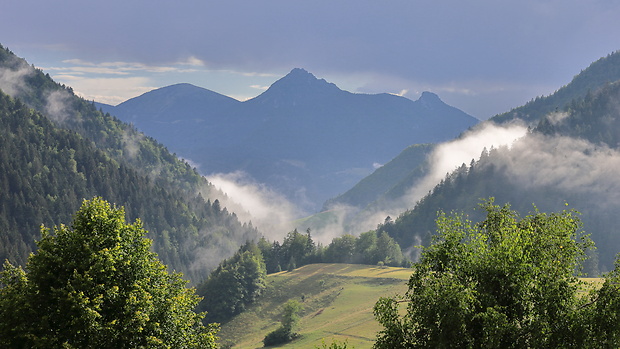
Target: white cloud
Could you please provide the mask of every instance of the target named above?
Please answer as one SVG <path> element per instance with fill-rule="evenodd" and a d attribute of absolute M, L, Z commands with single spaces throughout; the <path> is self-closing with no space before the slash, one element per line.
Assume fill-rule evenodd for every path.
<path fill-rule="evenodd" d="M 280 240 L 291 228 L 291 222 L 298 217 L 300 213 L 297 208 L 282 195 L 261 184 L 256 182 L 245 173 L 238 171 L 232 173 L 211 175 L 206 177 L 214 186 L 224 192 L 227 196 L 235 204 L 251 215 L 245 218 L 244 212 L 235 212 L 243 220 L 251 219 L 253 224 L 270 239 L 276 239 Z"/>
<path fill-rule="evenodd" d="M 116 105 L 128 99 L 152 90 L 156 88 L 150 85 L 152 81 L 145 77 L 129 77 L 107 78 L 90 78 L 82 76 L 60 74 L 52 77 L 57 81 L 72 86 L 76 94 L 88 100 L 95 100 L 95 101 L 112 105 Z"/>
<path fill-rule="evenodd" d="M 396 93 L 391 93 L 394 95 L 402 97 L 406 95 L 409 91 L 408 89 L 402 89 L 400 92 Z"/>
<path fill-rule="evenodd" d="M 269 87 L 270 86 L 254 85 L 250 85 L 251 88 L 261 90 L 267 90 Z"/>
<path fill-rule="evenodd" d="M 187 57 L 187 59 L 164 65 L 151 65 L 139 62 L 111 61 L 95 62 L 78 59 L 66 59 L 61 61 L 67 66 L 61 66 L 41 67 L 46 71 L 56 71 L 60 74 L 85 74 L 108 75 L 124 75 L 140 73 L 160 73 L 183 72 L 193 72 L 197 71 L 196 67 L 202 67 L 207 66 L 205 62 L 194 56 Z"/>
<path fill-rule="evenodd" d="M 451 173 L 463 164 L 469 165 L 472 160 L 478 160 L 484 149 L 498 148 L 504 146 L 510 147 L 516 140 L 526 135 L 527 131 L 527 127 L 520 125 L 501 126 L 488 122 L 482 124 L 478 127 L 464 134 L 463 137 L 438 145 L 430 156 L 429 161 L 431 165 L 431 169 L 428 175 L 424 178 L 414 187 L 409 192 L 405 197 L 405 204 L 412 205 L 424 196 L 446 176 L 446 174 Z"/>
<path fill-rule="evenodd" d="M 47 96 L 45 109 L 47 116 L 54 120 L 58 122 L 62 122 L 68 117 L 68 113 L 71 112 L 69 102 L 71 98 L 70 94 L 65 90 L 57 90 L 52 92 Z"/>
<path fill-rule="evenodd" d="M 524 188 L 553 188 L 562 192 L 571 193 L 580 198 L 580 204 L 597 205 L 604 207 L 611 205 L 617 206 L 620 202 L 620 178 L 616 174 L 620 164 L 620 153 L 602 144 L 592 144 L 585 140 L 566 137 L 545 137 L 538 135 L 532 135 L 523 142 L 517 142 L 513 151 L 503 153 L 498 160 L 498 167 L 505 168 L 510 178 Z"/>
<path fill-rule="evenodd" d="M 206 63 L 202 60 L 194 56 L 189 56 L 185 62 L 180 62 L 180 64 L 183 64 L 195 66 L 206 66 Z"/>
<path fill-rule="evenodd" d="M 7 94 L 14 97 L 20 93 L 25 92 L 27 87 L 24 83 L 24 78 L 33 73 L 33 69 L 29 66 L 26 65 L 17 70 L 7 69 L 0 69 L 0 89 L 4 91 Z"/>

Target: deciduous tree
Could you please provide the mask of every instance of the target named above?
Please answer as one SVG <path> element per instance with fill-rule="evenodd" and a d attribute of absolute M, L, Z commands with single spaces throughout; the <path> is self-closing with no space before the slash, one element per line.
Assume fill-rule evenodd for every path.
<path fill-rule="evenodd" d="M 374 348 L 509 348 L 620 347 L 620 341 L 618 269 L 609 275 L 602 288 L 590 287 L 575 276 L 586 255 L 586 251 L 593 244 L 581 230 L 581 223 L 575 211 L 566 211 L 548 214 L 537 211 L 521 219 L 508 205 L 499 207 L 490 200 L 481 205 L 487 212 L 486 219 L 475 225 L 459 214 L 451 215 L 441 214 L 437 220 L 438 230 L 431 245 L 423 249 L 421 260 L 414 265 L 408 292 L 402 298 L 382 298 L 375 306 L 375 316 L 384 328 L 378 335 Z M 399 306 L 406 303 L 406 313 L 400 316 Z"/>
<path fill-rule="evenodd" d="M 193 290 L 186 288 L 186 282 L 177 274 L 168 273 L 165 267 L 150 250 L 151 241 L 146 239 L 140 221 L 130 224 L 126 223 L 124 210 L 113 206 L 98 197 L 84 202 L 70 226 L 61 225 L 53 229 L 41 228 L 42 238 L 38 243 L 38 251 L 29 257 L 25 271 L 6 262 L 0 280 L 4 286 L 0 289 L 0 347 L 18 348 L 215 348 L 216 327 L 203 327 L 201 320 L 203 316 L 192 311 L 199 300 Z"/>

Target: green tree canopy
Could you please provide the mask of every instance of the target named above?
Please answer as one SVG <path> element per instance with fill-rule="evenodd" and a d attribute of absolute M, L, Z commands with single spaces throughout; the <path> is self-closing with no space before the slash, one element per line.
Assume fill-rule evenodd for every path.
<path fill-rule="evenodd" d="M 356 237 L 349 234 L 345 234 L 345 235 L 338 237 L 333 238 L 332 242 L 328 246 L 325 251 L 324 259 L 327 261 L 337 263 L 354 263 L 354 258 L 356 243 Z"/>
<path fill-rule="evenodd" d="M 423 249 L 421 260 L 414 265 L 407 294 L 399 298 L 383 298 L 375 305 L 375 316 L 384 328 L 378 335 L 375 348 L 513 348 L 620 347 L 620 342 L 620 293 L 618 287 L 618 268 L 608 276 L 602 288 L 589 287 L 575 276 L 585 258 L 585 251 L 593 245 L 590 239 L 581 232 L 581 223 L 574 210 L 548 214 L 537 211 L 521 219 L 508 205 L 499 207 L 490 200 L 482 205 L 487 213 L 486 219 L 475 225 L 461 215 L 448 216 L 441 213 L 437 221 L 438 230 L 431 245 Z M 399 313 L 399 306 L 406 303 L 406 314 Z"/>
<path fill-rule="evenodd" d="M 295 334 L 294 329 L 300 319 L 299 314 L 303 309 L 303 305 L 296 300 L 289 300 L 284 305 L 283 313 L 281 322 L 281 326 L 277 329 L 267 334 L 263 340 L 264 346 L 267 347 L 281 344 L 289 342 L 300 336 L 296 332 Z"/>
<path fill-rule="evenodd" d="M 6 262 L 0 280 L 4 286 L 0 289 L 0 347 L 17 348 L 215 348 L 216 327 L 204 327 L 201 323 L 202 315 L 193 311 L 199 299 L 178 274 L 170 274 L 150 249 L 151 241 L 147 238 L 139 220 L 132 224 L 126 224 L 124 209 L 114 207 L 98 197 L 85 202 L 75 216 L 71 228 L 63 225 L 54 228 L 54 233 L 43 227 L 42 238 L 38 243 L 38 251 L 29 257 L 25 271 Z"/>
<path fill-rule="evenodd" d="M 197 287 L 197 293 L 205 298 L 198 305 L 199 310 L 207 311 L 206 321 L 223 323 L 245 310 L 247 306 L 255 301 L 266 287 L 266 270 L 261 251 L 254 242 L 248 242 L 238 250 L 234 256 L 221 262 L 219 266 L 210 274 L 208 278 Z"/>

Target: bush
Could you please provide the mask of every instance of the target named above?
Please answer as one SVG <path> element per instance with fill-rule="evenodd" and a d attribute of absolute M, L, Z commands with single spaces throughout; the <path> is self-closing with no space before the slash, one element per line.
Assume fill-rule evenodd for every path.
<path fill-rule="evenodd" d="M 263 341 L 264 346 L 267 347 L 286 343 L 291 341 L 299 336 L 297 333 L 292 333 L 291 330 L 281 326 L 277 329 L 273 331 L 266 335 Z"/>

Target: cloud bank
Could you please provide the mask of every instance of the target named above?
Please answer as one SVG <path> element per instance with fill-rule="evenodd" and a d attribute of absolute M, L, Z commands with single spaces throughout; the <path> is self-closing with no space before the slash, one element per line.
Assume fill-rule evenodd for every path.
<path fill-rule="evenodd" d="M 237 171 L 237 172 L 225 174 L 216 174 L 207 176 L 207 180 L 226 195 L 225 201 L 232 205 L 227 204 L 228 210 L 233 210 L 241 220 L 246 222 L 250 221 L 256 227 L 270 240 L 281 240 L 292 227 L 292 221 L 297 218 L 301 213 L 299 209 L 282 195 L 264 185 L 257 183 L 244 172 Z M 235 207 L 240 208 L 240 210 L 235 210 Z"/>
<path fill-rule="evenodd" d="M 484 149 L 504 147 L 509 147 L 517 140 L 525 136 L 527 132 L 527 128 L 522 125 L 516 124 L 505 126 L 500 126 L 490 122 L 482 124 L 473 130 L 464 134 L 461 138 L 441 144 L 435 148 L 428 161 L 431 167 L 429 172 L 417 185 L 410 189 L 403 199 L 405 204 L 409 203 L 407 208 L 412 208 L 411 204 L 417 202 L 444 178 L 463 164 L 469 165 L 472 160 L 477 161 Z"/>
<path fill-rule="evenodd" d="M 525 141 L 516 143 L 512 151 L 502 153 L 496 161 L 497 166 L 505 168 L 506 175 L 520 187 L 530 190 L 535 190 L 541 188 L 549 188 L 561 193 L 566 193 L 573 197 L 579 198 L 579 204 L 604 208 L 620 206 L 620 177 L 616 174 L 620 168 L 620 152 L 601 144 L 595 145 L 585 140 L 566 137 L 547 137 L 539 135 L 530 135 Z"/>
<path fill-rule="evenodd" d="M 364 209 L 341 204 L 330 207 L 328 223 L 316 230 L 316 235 L 324 241 L 346 233 L 351 233 L 355 234 L 374 229 L 389 216 L 394 219 L 403 212 L 414 207 L 417 202 L 450 173 L 457 169 L 463 164 L 469 165 L 472 160 L 477 161 L 484 150 L 493 148 L 508 147 L 527 134 L 527 127 L 517 124 L 499 126 L 489 122 L 485 122 L 452 141 L 439 144 L 429 156 L 427 160 L 429 168 L 426 175 L 405 192 L 400 198 L 388 201 L 383 201 L 372 207 Z"/>

